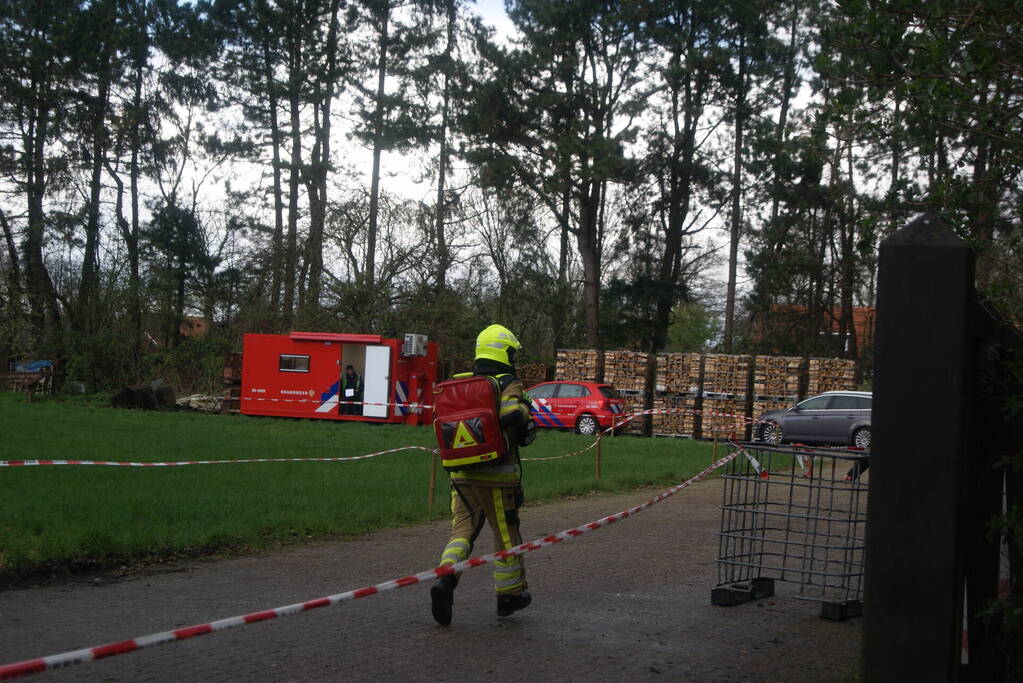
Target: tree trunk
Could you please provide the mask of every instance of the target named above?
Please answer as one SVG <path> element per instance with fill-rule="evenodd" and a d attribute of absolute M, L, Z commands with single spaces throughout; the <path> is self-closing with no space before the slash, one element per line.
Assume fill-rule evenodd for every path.
<path fill-rule="evenodd" d="M 364 271 L 365 283 L 372 289 L 375 279 L 375 255 L 378 226 L 381 154 L 384 146 L 384 104 L 389 41 L 388 32 L 391 7 L 389 0 L 384 3 L 378 18 L 379 22 L 377 76 L 377 85 L 373 123 L 373 152 L 365 266 Z"/>
<path fill-rule="evenodd" d="M 112 36 L 104 36 L 102 58 L 103 62 L 97 76 L 97 91 L 92 109 L 91 124 L 92 162 L 85 248 L 83 258 L 76 325 L 81 332 L 90 333 L 96 328 L 98 311 L 99 266 L 98 261 L 100 205 L 102 186 L 102 172 L 107 155 L 108 135 L 106 121 L 109 104 L 109 94 L 112 66 L 112 48 L 110 43 Z M 107 21 L 113 22 L 112 15 Z"/>
<path fill-rule="evenodd" d="M 57 336 L 62 323 L 55 289 L 46 267 L 43 252 L 45 237 L 45 215 L 43 206 L 46 189 L 46 152 L 51 110 L 45 100 L 50 93 L 37 90 L 24 137 L 26 155 L 25 156 L 26 193 L 28 213 L 28 223 L 25 244 L 25 283 L 30 305 L 32 323 L 43 352 L 56 352 Z M 37 88 L 44 90 L 48 88 L 45 76 L 37 81 Z"/>
<path fill-rule="evenodd" d="M 322 283 L 323 257 L 322 249 L 327 199 L 327 180 L 330 164 L 331 111 L 337 77 L 338 25 L 338 15 L 340 0 L 333 0 L 330 9 L 330 24 L 325 49 L 326 63 L 326 77 L 321 85 L 320 100 L 315 104 L 317 111 L 313 118 L 317 123 L 308 184 L 310 211 L 310 223 L 306 254 L 306 263 L 308 270 L 308 288 L 305 295 L 305 305 L 315 310 L 319 307 Z"/>
<path fill-rule="evenodd" d="M 739 39 L 738 60 L 739 66 L 735 108 L 735 125 L 733 167 L 733 182 L 731 203 L 729 259 L 728 266 L 728 277 L 723 335 L 723 344 L 725 353 L 732 353 L 734 342 L 734 323 L 736 298 L 737 258 L 741 230 L 742 212 L 743 137 L 746 115 L 746 75 L 747 71 L 745 34 Z"/>
<path fill-rule="evenodd" d="M 183 338 L 181 332 L 184 320 L 186 284 L 188 270 L 190 265 L 186 251 L 184 227 L 181 223 L 180 211 L 176 227 L 179 231 L 178 238 L 178 247 L 179 251 L 175 271 L 175 301 L 173 326 L 170 337 L 172 346 L 178 346 Z"/>
<path fill-rule="evenodd" d="M 290 327 L 294 314 L 296 297 L 297 253 L 297 241 L 299 210 L 299 190 L 302 170 L 301 127 L 301 85 L 303 69 L 302 58 L 302 38 L 299 23 L 296 18 L 289 26 L 290 37 L 289 54 L 289 78 L 288 97 L 290 116 L 291 153 L 290 164 L 288 225 L 285 248 L 284 271 L 283 322 L 285 327 Z"/>
<path fill-rule="evenodd" d="M 994 278 L 993 258 L 991 252 L 994 245 L 995 229 L 1000 214 L 999 201 L 1001 197 L 998 177 L 1001 170 L 999 145 L 995 136 L 975 134 L 969 142 L 975 150 L 971 178 L 971 196 L 968 203 L 972 214 L 969 218 L 970 233 L 979 245 L 979 257 L 977 261 L 977 287 L 984 290 L 990 287 Z M 996 111 L 1004 109 L 1006 97 L 988 97 L 993 84 L 986 80 L 978 85 L 978 110 L 985 111 L 989 106 Z"/>
<path fill-rule="evenodd" d="M 585 315 L 585 324 L 586 344 L 591 348 L 597 349 L 601 348 L 599 322 L 600 256 L 598 249 L 597 221 L 599 208 L 600 183 L 592 182 L 584 185 L 580 200 L 579 225 L 577 231 L 577 243 L 583 268 L 583 299 Z"/>
<path fill-rule="evenodd" d="M 451 91 L 450 81 L 451 77 L 455 21 L 455 0 L 447 0 L 447 32 L 445 48 L 443 56 L 444 70 L 442 92 L 439 161 L 436 209 L 436 223 L 435 227 L 437 247 L 436 280 L 436 292 L 441 295 L 446 289 L 446 274 L 452 263 L 446 239 L 445 226 L 447 204 L 445 194 L 446 175 L 449 162 L 448 134 Z"/>
<path fill-rule="evenodd" d="M 703 108 L 704 88 L 698 84 L 694 89 L 694 80 L 701 81 L 698 74 L 694 74 L 683 82 L 676 80 L 669 82 L 671 105 L 671 134 L 672 146 L 667 185 L 662 191 L 666 221 L 665 245 L 658 272 L 659 279 L 653 330 L 649 348 L 650 353 L 657 353 L 666 346 L 675 294 L 681 275 L 681 259 L 685 226 L 691 202 L 691 184 L 696 148 L 696 132 Z M 671 74 L 682 74 L 681 54 L 676 48 L 671 57 Z M 691 35 L 685 48 L 688 53 L 695 48 Z"/>
<path fill-rule="evenodd" d="M 556 290 L 552 304 L 552 342 L 554 351 L 565 346 L 566 322 L 572 294 L 568 281 L 568 267 L 570 247 L 570 193 L 567 188 L 562 192 L 561 203 L 561 211 L 558 217 L 560 225 L 558 267 Z"/>
<path fill-rule="evenodd" d="M 775 174 L 773 180 L 771 213 L 768 228 L 773 232 L 777 227 L 781 199 L 779 190 L 782 182 L 778 176 L 780 166 L 782 146 L 787 136 L 786 131 L 795 79 L 795 65 L 798 42 L 798 32 L 799 2 L 793 2 L 789 28 L 790 39 L 786 54 L 786 58 L 779 110 L 779 116 L 776 128 L 775 138 L 778 151 L 775 155 Z M 772 249 L 780 249 L 784 240 L 779 239 L 773 244 Z"/>
<path fill-rule="evenodd" d="M 273 62 L 270 55 L 269 42 L 264 47 L 264 77 L 267 91 L 272 153 L 274 212 L 274 225 L 271 240 L 270 269 L 271 292 L 270 297 L 271 310 L 278 312 L 281 305 L 281 295 L 284 279 L 284 209 L 282 179 L 282 162 L 281 157 L 282 137 L 278 114 L 279 100 L 274 73 Z"/>
<path fill-rule="evenodd" d="M 142 100 L 144 73 L 148 57 L 148 35 L 145 44 L 147 48 L 136 54 L 133 76 L 132 123 L 130 131 L 130 155 L 129 182 L 131 217 L 130 230 L 124 234 L 125 243 L 129 258 L 129 305 L 133 339 L 132 344 L 134 361 L 139 361 L 143 341 L 139 243 L 140 231 L 140 178 L 141 130 L 143 111 Z M 142 31 L 147 31 L 143 26 Z"/>
<path fill-rule="evenodd" d="M 0 208 L 0 224 L 2 228 L 10 265 L 7 275 L 8 282 L 9 298 L 7 309 L 9 314 L 21 309 L 22 286 L 19 259 L 13 233 L 5 212 Z"/>
<path fill-rule="evenodd" d="M 854 310 L 857 267 L 855 249 L 856 227 L 856 209 L 855 174 L 853 154 L 853 147 L 850 141 L 847 153 L 847 164 L 848 182 L 847 209 L 844 213 L 841 228 L 841 259 L 840 302 L 841 307 L 839 323 L 840 336 L 845 342 L 842 349 L 844 357 L 855 359 L 858 357 L 858 342 L 856 334 Z"/>
<path fill-rule="evenodd" d="M 568 280 L 571 231 L 572 169 L 570 156 L 567 151 L 563 151 L 557 171 L 563 188 L 560 195 L 560 207 L 557 215 L 560 225 L 558 272 L 556 299 L 553 317 L 553 345 L 555 351 L 565 345 L 566 323 L 569 312 L 572 293 Z M 575 91 L 576 75 L 574 69 L 564 69 L 561 78 L 565 93 L 570 98 Z M 562 120 L 559 124 L 568 128 L 571 122 Z"/>

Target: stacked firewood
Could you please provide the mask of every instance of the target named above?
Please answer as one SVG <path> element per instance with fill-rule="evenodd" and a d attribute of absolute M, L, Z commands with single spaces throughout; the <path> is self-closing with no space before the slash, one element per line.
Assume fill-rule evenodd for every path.
<path fill-rule="evenodd" d="M 624 391 L 644 391 L 648 354 L 644 352 L 639 352 L 623 350 L 609 351 L 605 353 L 604 381 L 617 389 Z"/>
<path fill-rule="evenodd" d="M 622 420 L 631 415 L 641 412 L 645 409 L 645 397 L 641 394 L 624 394 L 621 397 L 625 405 Z M 630 433 L 642 433 L 644 424 L 644 417 L 639 416 L 627 423 L 626 427 L 622 431 Z"/>
<path fill-rule="evenodd" d="M 695 394 L 699 388 L 700 362 L 700 353 L 663 353 L 658 355 L 657 364 L 657 391 Z"/>
<path fill-rule="evenodd" d="M 746 423 L 745 414 L 745 400 L 741 398 L 720 398 L 704 397 L 702 409 L 702 438 L 723 438 L 733 435 L 740 439 L 744 437 Z"/>
<path fill-rule="evenodd" d="M 230 352 L 225 360 L 222 376 L 224 389 L 220 404 L 220 413 L 225 414 L 240 413 L 240 406 L 243 354 L 239 352 Z"/>
<path fill-rule="evenodd" d="M 756 356 L 753 391 L 754 395 L 774 397 L 794 397 L 798 395 L 802 358 L 796 357 Z"/>
<path fill-rule="evenodd" d="M 562 381 L 597 381 L 598 351 L 590 349 L 586 350 L 558 349 L 557 353 L 556 368 L 556 379 Z"/>
<path fill-rule="evenodd" d="M 516 374 L 522 382 L 524 387 L 530 387 L 536 384 L 546 381 L 548 365 L 541 363 L 533 363 L 531 364 L 520 364 L 516 366 Z"/>
<path fill-rule="evenodd" d="M 750 356 L 744 355 L 706 354 L 704 358 L 703 393 L 737 395 L 746 393 L 750 366 Z"/>
<path fill-rule="evenodd" d="M 655 399 L 654 408 L 660 412 L 654 414 L 653 421 L 653 433 L 662 435 L 685 436 L 692 436 L 694 432 L 694 414 L 692 410 L 694 406 L 694 397 L 676 394 L 660 394 Z"/>
<path fill-rule="evenodd" d="M 790 400 L 754 400 L 752 412 L 752 416 L 755 421 L 753 423 L 753 436 L 756 436 L 759 432 L 761 425 L 758 421 L 766 412 L 785 409 L 795 405 L 796 399 Z"/>
<path fill-rule="evenodd" d="M 855 389 L 855 360 L 828 358 L 811 358 L 808 362 L 808 395 L 813 395 L 827 391 Z"/>

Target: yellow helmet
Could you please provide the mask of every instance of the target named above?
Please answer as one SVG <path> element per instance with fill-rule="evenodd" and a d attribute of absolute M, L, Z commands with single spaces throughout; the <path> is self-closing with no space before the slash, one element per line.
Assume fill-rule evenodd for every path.
<path fill-rule="evenodd" d="M 502 325 L 494 324 L 483 330 L 478 336 L 476 342 L 475 359 L 490 359 L 511 366 L 515 364 L 515 352 L 521 348 L 521 344 L 512 332 Z"/>

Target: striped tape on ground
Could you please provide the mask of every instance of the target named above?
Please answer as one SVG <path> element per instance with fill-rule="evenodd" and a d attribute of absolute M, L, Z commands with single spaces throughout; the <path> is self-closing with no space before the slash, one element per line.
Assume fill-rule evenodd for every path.
<path fill-rule="evenodd" d="M 140 649 L 209 634 L 238 626 L 300 613 L 421 583 L 445 575 L 488 564 L 503 559 L 533 551 L 574 538 L 632 516 L 705 478 L 743 452 L 741 448 L 720 459 L 693 477 L 632 508 L 577 527 L 522 544 L 510 549 L 436 568 L 371 586 L 271 609 L 121 641 L 8 664 L 0 666 L 0 680 L 6 680 L 59 668 L 132 652 Z"/>

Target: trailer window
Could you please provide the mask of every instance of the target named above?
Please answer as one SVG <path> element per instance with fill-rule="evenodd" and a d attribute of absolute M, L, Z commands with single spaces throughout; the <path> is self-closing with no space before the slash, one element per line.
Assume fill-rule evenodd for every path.
<path fill-rule="evenodd" d="M 306 355 L 295 355 L 281 354 L 279 358 L 279 370 L 283 372 L 309 372 L 309 363 L 310 357 Z"/>

